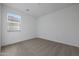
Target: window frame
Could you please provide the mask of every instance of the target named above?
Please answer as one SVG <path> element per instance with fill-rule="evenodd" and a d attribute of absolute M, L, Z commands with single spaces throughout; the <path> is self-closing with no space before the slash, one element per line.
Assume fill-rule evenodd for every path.
<path fill-rule="evenodd" d="M 21 19 L 22 18 L 21 15 L 19 15 L 15 13 L 7 12 L 7 30 L 8 32 L 18 32 L 21 31 Z M 9 29 L 12 28 L 9 26 L 10 23 L 9 22 L 16 23 L 16 24 L 19 24 L 17 26 L 13 26 L 14 28 L 13 29 Z M 14 21 L 13 21 L 9 19 L 9 16 L 11 16 L 15 18 Z M 19 19 L 18 21 L 15 20 L 17 18 Z M 9 15 L 12 14 L 12 15 Z M 15 16 L 18 16 L 18 17 Z M 12 15 L 13 15 L 13 16 Z M 19 17 L 19 18 L 18 17 Z M 17 28 L 18 27 L 18 28 Z"/>

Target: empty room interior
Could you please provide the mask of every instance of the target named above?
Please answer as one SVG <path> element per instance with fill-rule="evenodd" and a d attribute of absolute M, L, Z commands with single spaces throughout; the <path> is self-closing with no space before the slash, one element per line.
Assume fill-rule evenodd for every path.
<path fill-rule="evenodd" d="M 1 56 L 79 56 L 79 4 L 77 3 L 0 3 L 0 46 L 1 52 L 0 50 Z"/>

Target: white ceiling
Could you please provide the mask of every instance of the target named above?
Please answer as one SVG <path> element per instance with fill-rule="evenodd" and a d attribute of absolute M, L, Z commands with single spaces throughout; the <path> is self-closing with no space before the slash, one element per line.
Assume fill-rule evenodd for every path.
<path fill-rule="evenodd" d="M 69 6 L 73 4 L 69 3 L 71 4 L 67 3 L 6 3 L 4 4 L 10 7 L 18 10 L 31 15 L 37 18 L 52 12 L 52 13 L 59 10 Z M 26 10 L 27 8 L 27 12 Z M 28 10 L 29 8 L 29 12 Z"/>

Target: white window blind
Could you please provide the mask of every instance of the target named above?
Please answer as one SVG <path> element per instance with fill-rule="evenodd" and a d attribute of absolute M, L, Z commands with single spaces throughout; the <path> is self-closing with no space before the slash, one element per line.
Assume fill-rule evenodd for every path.
<path fill-rule="evenodd" d="M 22 16 L 11 13 L 7 13 L 7 17 L 8 21 L 7 19 L 8 26 L 8 30 L 9 32 L 20 31 L 21 29 L 20 30 L 21 21 L 21 17 Z"/>

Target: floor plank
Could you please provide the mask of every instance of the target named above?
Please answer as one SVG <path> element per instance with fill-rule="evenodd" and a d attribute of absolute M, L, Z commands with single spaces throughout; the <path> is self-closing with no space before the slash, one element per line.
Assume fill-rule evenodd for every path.
<path fill-rule="evenodd" d="M 79 48 L 71 46 L 70 46 L 63 44 L 51 41 L 45 40 L 46 39 L 34 38 L 36 39 L 27 40 L 23 42 L 19 42 L 19 43 L 7 46 L 3 47 L 2 48 L 2 56 L 79 56 Z"/>

